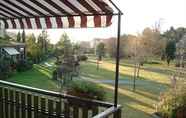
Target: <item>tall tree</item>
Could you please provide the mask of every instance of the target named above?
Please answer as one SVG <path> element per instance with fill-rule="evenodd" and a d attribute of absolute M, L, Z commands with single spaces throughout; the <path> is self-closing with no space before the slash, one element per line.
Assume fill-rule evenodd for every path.
<path fill-rule="evenodd" d="M 40 53 L 41 55 L 41 51 L 36 41 L 36 36 L 35 38 L 34 34 L 32 34 L 27 37 L 26 45 L 27 49 L 27 53 L 28 57 L 29 57 L 35 62 L 33 63 L 38 63 L 39 59 L 38 61 L 39 57 Z"/>
<path fill-rule="evenodd" d="M 66 58 L 69 58 L 67 57 L 72 56 L 73 52 L 73 49 L 72 44 L 70 40 L 68 35 L 65 33 L 61 36 L 61 37 L 59 41 L 56 45 L 57 49 L 60 51 L 60 55 L 58 52 L 59 55 L 57 56 L 62 56 Z"/>
<path fill-rule="evenodd" d="M 181 39 L 186 33 L 186 28 L 180 27 L 176 29 L 173 27 L 170 28 L 170 29 L 163 33 L 163 36 L 170 40 L 175 40 L 177 44 L 177 41 L 178 43 L 180 39 L 181 41 Z"/>
<path fill-rule="evenodd" d="M 21 42 L 21 34 L 22 33 L 18 32 L 17 37 L 17 42 Z"/>
<path fill-rule="evenodd" d="M 39 34 L 38 39 L 38 44 L 40 48 L 41 49 L 43 54 L 46 54 L 48 51 L 49 41 L 47 31 L 43 30 L 41 34 Z"/>
<path fill-rule="evenodd" d="M 96 50 L 96 54 L 99 58 L 99 60 L 102 60 L 102 58 L 105 54 L 105 44 L 101 42 L 101 43 L 98 44 Z"/>
<path fill-rule="evenodd" d="M 168 42 L 166 46 L 166 49 L 165 50 L 167 63 L 169 66 L 171 59 L 172 61 L 175 57 L 176 48 L 176 44 L 174 40 L 173 41 L 172 40 L 168 41 Z"/>
<path fill-rule="evenodd" d="M 22 37 L 22 43 L 25 43 L 26 41 L 26 37 L 25 30 L 23 28 Z"/>

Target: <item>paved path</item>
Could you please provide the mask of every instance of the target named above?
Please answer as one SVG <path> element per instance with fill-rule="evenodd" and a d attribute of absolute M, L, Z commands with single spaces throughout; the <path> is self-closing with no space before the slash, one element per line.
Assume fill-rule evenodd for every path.
<path fill-rule="evenodd" d="M 84 80 L 91 81 L 97 83 L 113 84 L 114 84 L 115 80 L 98 80 L 83 76 L 79 77 Z M 133 84 L 133 79 L 129 80 L 125 80 L 121 79 L 119 80 L 119 84 L 125 84 L 129 85 Z M 150 81 L 146 80 L 136 80 L 136 84 L 138 85 L 142 85 L 149 84 Z"/>

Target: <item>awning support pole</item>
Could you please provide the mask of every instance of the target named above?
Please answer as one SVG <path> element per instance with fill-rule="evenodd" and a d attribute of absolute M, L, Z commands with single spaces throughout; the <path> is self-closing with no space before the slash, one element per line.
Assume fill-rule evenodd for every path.
<path fill-rule="evenodd" d="M 118 20 L 118 24 L 117 28 L 118 26 L 117 37 L 117 48 L 116 52 L 117 50 L 116 55 L 116 64 L 115 79 L 115 86 L 114 101 L 114 106 L 117 107 L 118 101 L 118 89 L 119 75 L 119 69 L 120 55 L 120 42 L 121 28 L 121 16 L 122 14 L 119 10 Z"/>

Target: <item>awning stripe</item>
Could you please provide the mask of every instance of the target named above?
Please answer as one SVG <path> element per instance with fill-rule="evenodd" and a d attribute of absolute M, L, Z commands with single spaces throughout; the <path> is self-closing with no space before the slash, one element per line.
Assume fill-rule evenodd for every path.
<path fill-rule="evenodd" d="M 12 27 L 14 30 L 16 28 L 16 24 L 14 20 L 15 19 L 11 19 Z"/>
<path fill-rule="evenodd" d="M 0 14 L 1 16 L 0 17 L 7 17 L 5 18 L 11 17 L 11 15 L 4 13 L 0 8 Z"/>
<path fill-rule="evenodd" d="M 52 18 L 47 17 L 45 18 L 46 24 L 48 29 L 51 29 L 52 28 L 51 19 Z"/>
<path fill-rule="evenodd" d="M 92 17 L 83 16 L 69 17 L 52 17 L 38 18 L 40 17 L 33 18 L 15 19 L 8 20 L 4 20 L 4 24 L 8 23 L 7 24 L 6 26 L 5 24 L 3 28 L 10 29 L 22 29 L 20 28 L 29 29 L 37 29 L 48 28 L 46 29 L 55 28 L 77 28 L 84 27 L 82 28 L 89 27 L 105 27 L 110 25 L 111 23 L 112 16 L 97 16 L 99 15 Z M 87 19 L 88 17 L 89 19 L 89 20 Z M 93 18 L 93 22 L 92 20 Z"/>
<path fill-rule="evenodd" d="M 82 28 L 89 27 L 106 27 L 111 25 L 112 15 L 113 11 L 112 10 L 107 3 L 103 0 L 0 0 L 0 17 L 1 23 L 5 24 L 0 26 L 2 27 L 0 28 L 13 29 L 21 29 L 19 28 L 30 29 L 61 28 L 79 28 L 84 27 Z"/>
<path fill-rule="evenodd" d="M 101 0 L 97 1 L 99 0 L 93 0 L 94 3 L 98 6 L 99 6 L 99 7 L 103 12 L 108 13 L 113 13 L 108 9 L 108 5 L 103 1 Z"/>
<path fill-rule="evenodd" d="M 21 4 L 23 5 L 21 6 L 25 6 L 25 7 L 30 9 L 37 13 L 37 14 L 42 15 L 44 16 L 45 14 L 38 10 L 34 7 L 25 2 L 26 1 L 20 0 L 14 0 L 20 3 Z"/>
<path fill-rule="evenodd" d="M 87 28 L 87 17 L 83 16 L 81 16 L 81 27 L 85 28 L 86 26 Z"/>
<path fill-rule="evenodd" d="M 85 0 L 91 7 L 97 11 L 101 11 L 101 10 L 93 1 L 89 0 Z"/>
<path fill-rule="evenodd" d="M 21 16 L 28 16 L 26 15 L 28 14 L 23 11 L 19 9 L 13 5 L 12 5 L 10 1 L 10 3 L 7 1 L 1 0 L 1 5 L 5 8 L 12 11 L 12 12 L 16 12 L 15 13 L 20 15 Z M 30 14 L 29 13 L 29 15 L 30 15 Z"/>
<path fill-rule="evenodd" d="M 25 19 L 27 24 L 28 29 L 32 29 L 31 20 L 30 18 L 27 18 Z"/>
<path fill-rule="evenodd" d="M 14 14 L 16 13 L 14 12 L 13 12 L 1 6 L 1 3 L 0 5 L 0 11 L 3 12 L 4 15 L 10 17 L 14 17 L 14 18 L 19 15 Z"/>
<path fill-rule="evenodd" d="M 59 4 L 63 4 L 62 3 L 66 5 L 67 6 L 63 6 L 68 8 L 65 9 L 72 9 L 70 10 L 69 10 L 71 14 L 72 13 L 74 12 L 77 13 L 84 14 L 82 11 L 77 8 L 72 4 L 68 1 L 66 0 L 65 1 L 61 0 L 60 0 Z M 55 0 L 57 1 L 59 0 Z M 71 10 L 72 10 L 72 11 L 71 12 Z"/>
<path fill-rule="evenodd" d="M 18 0 L 13 0 L 9 2 L 12 2 L 12 5 L 16 6 L 18 8 L 28 14 L 33 15 L 40 15 L 34 10 L 32 10 L 34 9 L 27 6 L 29 5 L 25 4 L 24 3 L 23 5 L 21 0 L 17 1 Z"/>
<path fill-rule="evenodd" d="M 46 11 L 53 15 L 59 15 L 57 13 L 48 8 L 50 6 L 47 6 L 47 7 L 36 0 L 31 0 L 32 3 L 33 1 L 33 3 L 41 8 Z"/>
<path fill-rule="evenodd" d="M 108 15 L 107 17 L 106 15 L 106 26 L 110 26 L 112 24 L 111 20 L 112 22 L 112 15 Z"/>
<path fill-rule="evenodd" d="M 54 8 L 59 11 L 63 14 L 69 14 L 67 15 L 71 14 L 69 13 L 61 7 L 59 6 L 57 5 L 59 4 L 57 4 L 51 0 L 47 0 L 46 2 L 52 6 L 53 6 L 53 10 Z M 59 13 L 59 12 L 58 11 L 58 13 Z"/>
<path fill-rule="evenodd" d="M 38 30 L 39 29 L 41 28 L 41 25 L 39 17 L 36 17 L 35 20 Z"/>
<path fill-rule="evenodd" d="M 23 28 L 24 30 L 24 25 L 22 20 L 20 19 L 19 18 L 19 22 L 22 30 Z"/>
<path fill-rule="evenodd" d="M 23 6 L 19 6 L 19 3 L 14 3 L 15 1 L 13 0 L 9 1 L 11 0 L 8 0 L 4 1 L 8 4 L 12 5 L 15 9 L 16 10 L 17 9 L 19 13 L 20 10 L 23 14 L 23 11 L 25 15 L 29 15 L 33 16 L 34 15 L 38 15 L 32 12 L 34 11 L 28 11 L 25 9 L 29 9 L 27 7 Z M 13 2 L 13 1 L 14 1 L 14 2 Z"/>
<path fill-rule="evenodd" d="M 90 11 L 88 12 L 97 13 L 95 14 L 99 13 L 93 8 L 85 1 L 83 0 L 79 0 L 80 3 L 87 9 L 89 10 L 86 12 Z"/>
<path fill-rule="evenodd" d="M 14 13 L 13 14 L 17 14 L 17 16 L 24 16 L 24 17 L 26 16 L 20 13 L 15 10 L 14 10 L 10 7 L 7 6 L 0 3 L 0 8 L 2 8 L 6 11 L 10 11 L 8 12 L 7 13 L 11 15 L 10 12 Z M 13 15 L 11 16 L 14 18 L 17 18 L 13 16 L 15 15 Z"/>
<path fill-rule="evenodd" d="M 85 6 L 81 3 L 80 4 L 80 0 L 79 1 L 75 0 L 69 0 L 69 1 L 73 6 L 77 6 L 75 7 L 77 8 L 83 12 L 84 13 L 88 13 L 90 11 L 88 10 L 87 10 Z"/>
<path fill-rule="evenodd" d="M 63 23 L 62 22 L 61 17 L 56 17 L 57 28 L 62 28 L 63 27 Z"/>
<path fill-rule="evenodd" d="M 19 23 L 19 19 L 15 19 L 14 22 L 15 20 L 16 28 L 22 29 L 21 28 L 21 24 Z"/>
<path fill-rule="evenodd" d="M 94 23 L 95 27 L 101 27 L 101 16 L 94 16 L 94 21 L 95 25 Z"/>
<path fill-rule="evenodd" d="M 36 4 L 29 0 L 20 0 L 25 2 L 23 3 L 25 5 L 26 7 L 26 5 L 24 3 L 27 3 L 28 4 L 33 7 L 39 11 L 43 14 L 45 15 L 43 15 L 44 17 L 47 13 L 47 15 L 51 14 L 47 11 L 43 9 Z"/>
<path fill-rule="evenodd" d="M 68 17 L 69 27 L 69 28 L 73 28 L 75 26 L 75 22 L 73 17 Z"/>

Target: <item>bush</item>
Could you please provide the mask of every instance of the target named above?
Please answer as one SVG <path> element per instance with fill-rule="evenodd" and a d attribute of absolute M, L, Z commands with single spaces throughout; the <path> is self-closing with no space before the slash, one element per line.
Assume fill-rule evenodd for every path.
<path fill-rule="evenodd" d="M 20 60 L 20 62 L 19 60 L 16 66 L 18 72 L 23 72 L 32 68 L 32 64 L 33 65 L 31 61 L 24 60 Z"/>
<path fill-rule="evenodd" d="M 176 86 L 178 87 L 170 89 L 169 91 L 161 95 L 160 99 L 161 99 L 158 105 L 158 113 L 159 111 L 162 117 L 163 115 L 163 118 L 186 118 L 184 117 L 178 117 L 179 114 L 185 114 L 185 112 L 183 113 L 179 113 L 178 115 L 178 112 L 180 112 L 180 109 L 185 109 L 186 111 L 186 83 L 182 82 L 183 83 Z"/>
<path fill-rule="evenodd" d="M 11 76 L 13 72 L 12 71 L 11 67 L 11 63 L 10 59 L 6 58 L 8 59 L 2 59 L 1 57 L 0 62 L 0 79 L 4 79 L 2 80 L 6 79 Z"/>
<path fill-rule="evenodd" d="M 68 94 L 76 96 L 90 99 L 103 100 L 105 99 L 105 92 L 102 87 L 99 86 L 95 84 L 90 82 L 86 82 L 78 80 L 74 81 L 71 81 L 67 86 L 67 92 Z"/>
<path fill-rule="evenodd" d="M 80 61 L 87 61 L 88 59 L 89 58 L 85 55 L 80 55 L 79 58 Z"/>
<path fill-rule="evenodd" d="M 144 61 L 145 64 L 153 64 L 154 65 L 161 64 L 161 62 L 155 61 Z"/>

